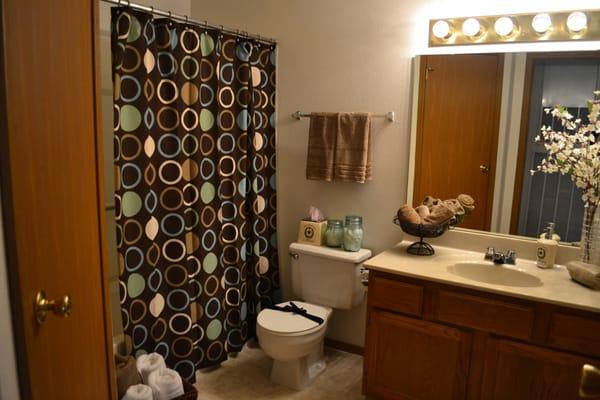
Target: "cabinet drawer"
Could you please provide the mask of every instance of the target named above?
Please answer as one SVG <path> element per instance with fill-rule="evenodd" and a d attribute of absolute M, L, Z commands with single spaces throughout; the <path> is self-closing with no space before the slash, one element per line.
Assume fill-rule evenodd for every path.
<path fill-rule="evenodd" d="M 484 297 L 473 296 L 445 290 L 439 290 L 437 296 L 437 309 L 436 316 L 438 320 L 462 326 L 506 336 L 522 339 L 530 340 L 534 318 L 533 308 L 522 305 L 505 302 Z"/>
<path fill-rule="evenodd" d="M 369 306 L 381 308 L 402 313 L 419 316 L 422 314 L 423 288 L 422 286 L 399 281 L 394 279 L 385 278 L 375 274 L 370 277 L 368 296 Z"/>
<path fill-rule="evenodd" d="M 548 338 L 548 344 L 554 347 L 575 352 L 586 355 L 590 355 L 600 357 L 600 320 L 554 312 L 551 317 L 550 332 Z"/>

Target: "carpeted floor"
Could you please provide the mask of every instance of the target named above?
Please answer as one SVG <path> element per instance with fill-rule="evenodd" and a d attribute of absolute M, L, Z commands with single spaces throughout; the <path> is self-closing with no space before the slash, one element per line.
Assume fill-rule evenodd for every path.
<path fill-rule="evenodd" d="M 329 348 L 325 348 L 327 367 L 323 373 L 317 377 L 311 386 L 300 392 L 289 389 L 273 383 L 269 380 L 271 361 L 261 349 L 246 346 L 238 356 L 223 363 L 220 368 L 209 372 L 198 372 L 197 387 L 199 391 L 199 400 L 253 400 L 268 399 L 313 400 L 360 400 L 364 399 L 361 392 L 363 358 L 361 356 L 340 351 Z"/>

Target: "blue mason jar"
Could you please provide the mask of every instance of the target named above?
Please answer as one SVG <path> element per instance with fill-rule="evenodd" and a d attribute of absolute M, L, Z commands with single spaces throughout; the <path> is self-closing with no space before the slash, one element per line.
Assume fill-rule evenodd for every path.
<path fill-rule="evenodd" d="M 353 252 L 357 252 L 361 249 L 364 236 L 363 226 L 362 223 L 363 221 L 361 216 L 351 216 L 345 216 L 345 222 L 343 240 L 343 246 L 344 250 Z"/>
<path fill-rule="evenodd" d="M 342 247 L 343 243 L 343 237 L 344 233 L 343 224 L 341 220 L 328 220 L 327 225 L 326 234 L 325 232 L 326 240 L 326 245 L 329 247 L 333 247 L 337 248 Z"/>

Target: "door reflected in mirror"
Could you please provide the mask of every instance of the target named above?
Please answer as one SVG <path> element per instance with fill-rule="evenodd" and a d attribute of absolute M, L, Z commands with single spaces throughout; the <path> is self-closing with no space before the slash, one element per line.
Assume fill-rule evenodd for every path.
<path fill-rule="evenodd" d="M 569 175 L 551 174 L 530 174 L 547 155 L 544 145 L 534 142 L 543 125 L 559 129 L 561 123 L 543 110 L 559 104 L 567 108 L 571 114 L 586 123 L 588 115 L 587 102 L 600 85 L 600 52 L 570 52 L 566 53 L 516 53 L 494 54 L 428 55 L 415 57 L 414 64 L 413 100 L 418 107 L 414 108 L 412 136 L 415 144 L 411 160 L 413 173 L 409 179 L 412 192 L 412 203 L 416 206 L 429 194 L 441 199 L 454 198 L 461 193 L 468 193 L 476 200 L 476 209 L 470 217 L 465 219 L 460 227 L 538 238 L 549 222 L 556 223 L 556 232 L 564 242 L 576 242 L 580 240 L 584 209 L 581 191 L 573 183 Z"/>

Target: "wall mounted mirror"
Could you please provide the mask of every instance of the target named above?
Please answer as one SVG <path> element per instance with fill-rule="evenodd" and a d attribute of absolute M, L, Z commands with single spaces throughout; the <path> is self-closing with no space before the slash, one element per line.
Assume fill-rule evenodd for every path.
<path fill-rule="evenodd" d="M 554 222 L 562 241 L 573 243 L 580 241 L 584 210 L 580 192 L 568 176 L 540 174 L 531 175 L 529 171 L 535 168 L 545 156 L 546 150 L 534 140 L 543 125 L 557 124 L 543 109 L 559 104 L 568 108 L 571 114 L 586 121 L 587 115 L 586 100 L 593 98 L 593 91 L 600 87 L 600 52 L 569 52 L 565 53 L 508 53 L 444 55 L 422 55 L 414 58 L 411 148 L 411 166 L 409 176 L 409 202 L 418 205 L 425 196 L 430 194 L 443 199 L 454 198 L 461 193 L 472 194 L 477 204 L 476 211 L 460 225 L 466 228 L 537 238 L 549 222 Z"/>

